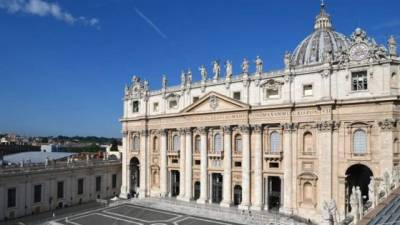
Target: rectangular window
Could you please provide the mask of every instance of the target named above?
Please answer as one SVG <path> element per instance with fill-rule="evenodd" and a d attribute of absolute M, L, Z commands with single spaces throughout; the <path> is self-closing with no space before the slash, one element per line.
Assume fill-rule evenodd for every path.
<path fill-rule="evenodd" d="M 235 161 L 234 164 L 235 167 L 241 167 L 242 165 L 243 164 L 239 161 Z"/>
<path fill-rule="evenodd" d="M 170 100 L 169 103 L 169 107 L 170 109 L 174 109 L 177 108 L 178 102 L 177 104 L 177 100 Z"/>
<path fill-rule="evenodd" d="M 139 112 L 139 101 L 133 101 L 132 104 L 132 109 L 133 113 Z"/>
<path fill-rule="evenodd" d="M 199 100 L 199 97 L 197 96 L 195 97 L 193 97 L 193 103 L 194 103 Z"/>
<path fill-rule="evenodd" d="M 158 112 L 159 110 L 159 103 L 158 102 L 154 102 L 153 105 L 153 112 Z"/>
<path fill-rule="evenodd" d="M 112 187 L 113 189 L 116 188 L 117 184 L 117 176 L 118 175 L 114 174 L 112 176 Z"/>
<path fill-rule="evenodd" d="M 368 82 L 367 75 L 367 71 L 361 71 L 357 72 L 353 72 L 352 75 L 352 91 L 368 90 Z"/>
<path fill-rule="evenodd" d="M 38 184 L 40 185 L 34 185 L 34 203 L 38 203 L 41 202 L 42 192 L 42 185 Z"/>
<path fill-rule="evenodd" d="M 78 184 L 77 193 L 78 195 L 82 195 L 84 191 L 83 192 L 84 184 L 84 180 L 85 179 L 81 178 L 79 179 L 78 180 Z"/>
<path fill-rule="evenodd" d="M 269 167 L 272 168 L 279 168 L 279 163 L 271 163 L 273 162 L 269 163 Z"/>
<path fill-rule="evenodd" d="M 201 163 L 201 161 L 199 160 L 195 160 L 195 165 L 200 165 Z"/>
<path fill-rule="evenodd" d="M 279 98 L 279 90 L 277 89 L 268 88 L 267 90 L 266 88 L 266 98 L 269 99 L 275 99 Z"/>
<path fill-rule="evenodd" d="M 96 179 L 96 184 L 95 188 L 96 192 L 97 192 L 101 191 L 101 176 L 97 176 Z"/>
<path fill-rule="evenodd" d="M 233 94 L 233 98 L 236 100 L 241 100 L 241 92 L 234 92 Z"/>
<path fill-rule="evenodd" d="M 59 181 L 57 184 L 57 198 L 60 199 L 64 198 L 64 183 L 63 181 Z"/>
<path fill-rule="evenodd" d="M 9 188 L 7 192 L 7 207 L 9 208 L 16 207 L 16 188 Z"/>
<path fill-rule="evenodd" d="M 313 86 L 310 84 L 306 85 L 304 85 L 303 88 L 303 96 L 312 96 L 313 94 Z"/>

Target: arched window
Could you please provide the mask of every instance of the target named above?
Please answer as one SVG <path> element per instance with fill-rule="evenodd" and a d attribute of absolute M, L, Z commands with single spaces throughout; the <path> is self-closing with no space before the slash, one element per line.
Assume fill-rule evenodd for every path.
<path fill-rule="evenodd" d="M 238 135 L 235 135 L 234 144 L 235 142 L 235 152 L 238 153 L 242 153 L 242 136 L 240 134 L 236 134 Z"/>
<path fill-rule="evenodd" d="M 303 202 L 306 203 L 313 203 L 313 194 L 314 196 L 312 184 L 308 182 L 306 182 L 305 184 L 304 182 L 303 191 Z"/>
<path fill-rule="evenodd" d="M 214 137 L 214 149 L 215 153 L 220 153 L 222 150 L 222 139 L 220 134 L 218 132 Z"/>
<path fill-rule="evenodd" d="M 313 146 L 313 137 L 311 133 L 310 132 L 306 132 L 303 137 L 303 153 L 307 155 L 310 155 L 314 153 Z"/>
<path fill-rule="evenodd" d="M 280 134 L 277 132 L 275 131 L 270 134 L 270 147 L 271 153 L 279 153 L 280 151 Z"/>
<path fill-rule="evenodd" d="M 180 149 L 180 142 L 179 137 L 178 135 L 174 135 L 173 138 L 173 151 L 178 152 Z"/>
<path fill-rule="evenodd" d="M 195 138 L 195 149 L 194 149 L 196 153 L 200 153 L 201 143 L 201 139 L 199 135 L 196 135 Z"/>
<path fill-rule="evenodd" d="M 153 152 L 158 152 L 159 148 L 159 146 L 158 137 L 154 137 L 153 140 Z"/>
<path fill-rule="evenodd" d="M 366 154 L 367 152 L 367 140 L 366 133 L 364 130 L 358 129 L 360 130 L 356 130 L 353 135 L 353 150 L 354 154 Z"/>
<path fill-rule="evenodd" d="M 134 136 L 133 139 L 133 150 L 135 151 L 139 151 L 140 147 L 140 140 L 138 136 Z"/>

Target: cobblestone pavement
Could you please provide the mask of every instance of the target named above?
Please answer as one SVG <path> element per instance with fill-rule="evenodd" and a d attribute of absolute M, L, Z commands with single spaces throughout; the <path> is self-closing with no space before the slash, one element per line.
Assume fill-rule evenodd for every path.
<path fill-rule="evenodd" d="M 90 225 L 238 225 L 242 224 L 251 225 L 307 225 L 304 223 L 297 222 L 291 218 L 280 214 L 263 211 L 242 211 L 234 207 L 230 208 L 222 208 L 218 205 L 208 204 L 203 205 L 192 202 L 184 202 L 171 199 L 145 198 L 147 199 L 139 199 L 123 200 L 112 203 L 107 207 L 88 208 L 86 209 L 82 208 L 78 211 L 71 208 L 69 212 L 62 215 L 60 214 L 55 218 L 51 218 L 51 215 L 47 215 L 47 221 L 44 214 L 40 218 L 40 220 L 28 217 L 20 221 L 30 225 L 37 224 Z"/>
<path fill-rule="evenodd" d="M 50 224 L 77 225 L 240 225 L 236 223 L 221 221 L 221 220 L 188 215 L 180 213 L 147 207 L 142 205 L 137 205 L 134 203 L 125 203 L 123 204 L 115 204 L 112 206 L 102 209 L 94 210 L 64 218 L 58 219 L 53 222 L 47 223 Z"/>

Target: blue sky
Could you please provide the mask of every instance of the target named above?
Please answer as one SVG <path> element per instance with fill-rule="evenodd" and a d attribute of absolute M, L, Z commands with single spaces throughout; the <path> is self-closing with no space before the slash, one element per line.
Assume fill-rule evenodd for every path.
<path fill-rule="evenodd" d="M 234 71 L 239 71 L 239 66 L 243 57 L 254 59 L 258 54 L 263 58 L 266 71 L 282 68 L 284 51 L 293 51 L 299 42 L 312 32 L 314 19 L 319 11 L 319 0 L 313 0 L 200 0 L 196 1 L 180 0 L 98 0 L 94 1 L 70 0 L 0 0 L 0 132 L 14 132 L 26 135 L 97 135 L 115 137 L 120 137 L 120 125 L 118 121 L 122 114 L 122 104 L 123 88 L 134 74 L 149 80 L 152 89 L 158 89 L 161 84 L 161 74 L 168 74 L 169 84 L 178 84 L 180 71 L 191 67 L 196 81 L 200 77 L 197 68 L 204 63 L 209 69 L 214 59 L 224 60 L 229 59 L 234 62 Z M 327 0 L 327 10 L 331 15 L 335 29 L 349 36 L 356 27 L 360 26 L 379 42 L 385 44 L 389 35 L 393 34 L 400 38 L 400 0 Z"/>

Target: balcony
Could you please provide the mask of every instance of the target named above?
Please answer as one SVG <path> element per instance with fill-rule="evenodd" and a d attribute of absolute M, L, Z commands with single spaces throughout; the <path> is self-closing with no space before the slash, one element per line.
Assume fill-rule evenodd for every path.
<path fill-rule="evenodd" d="M 283 156 L 283 152 L 282 151 L 278 152 L 273 152 L 267 151 L 269 152 L 264 152 L 264 156 L 265 160 L 275 161 L 279 161 L 282 160 Z"/>
<path fill-rule="evenodd" d="M 171 151 L 167 151 L 167 156 L 171 158 L 179 158 L 180 154 L 180 151 L 173 151 L 169 150 Z"/>
<path fill-rule="evenodd" d="M 209 158 L 223 158 L 224 154 L 224 151 L 211 151 L 213 152 L 209 152 L 208 155 Z"/>

